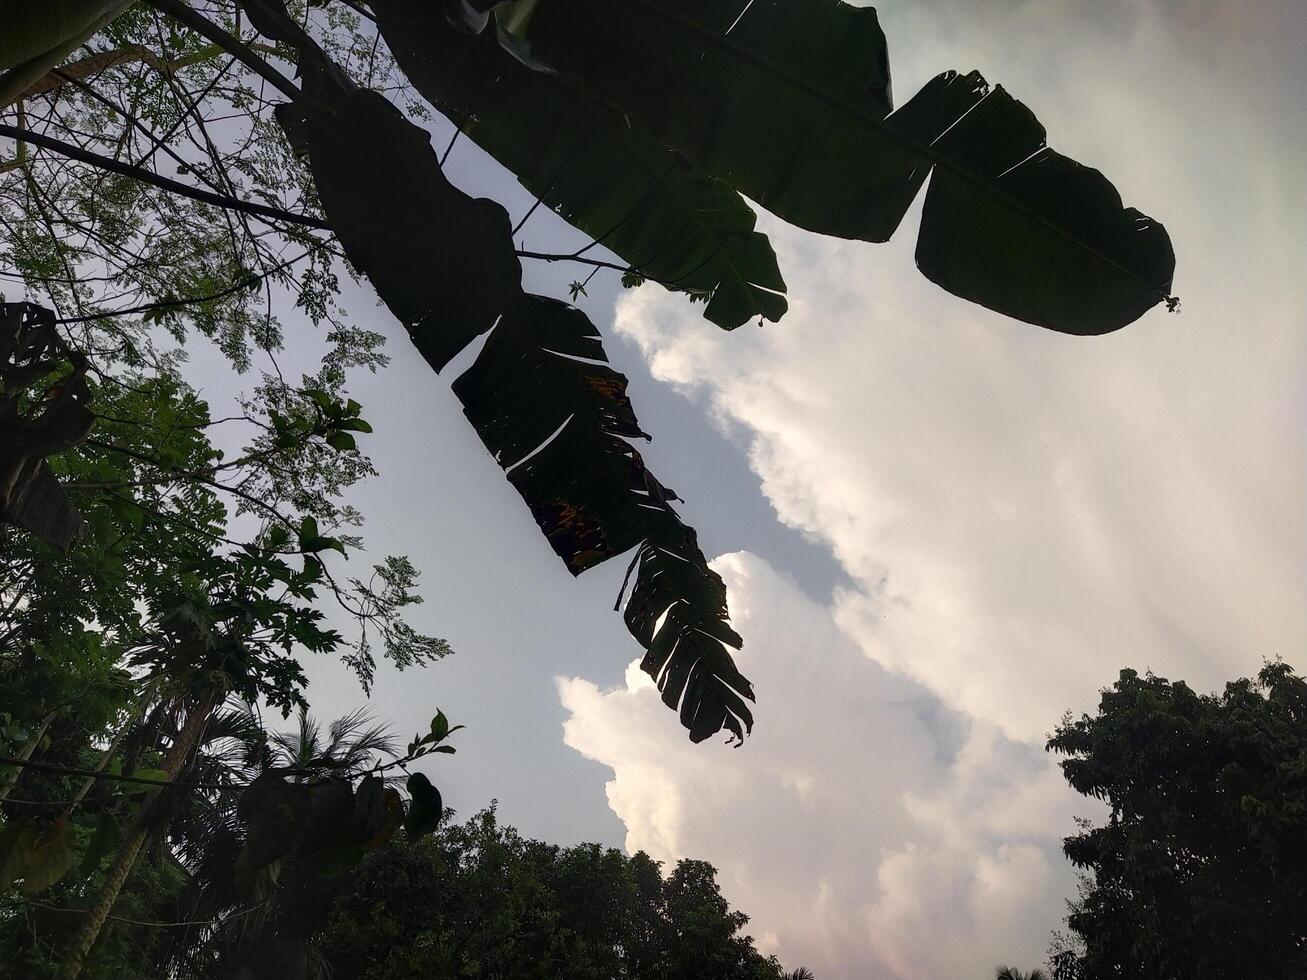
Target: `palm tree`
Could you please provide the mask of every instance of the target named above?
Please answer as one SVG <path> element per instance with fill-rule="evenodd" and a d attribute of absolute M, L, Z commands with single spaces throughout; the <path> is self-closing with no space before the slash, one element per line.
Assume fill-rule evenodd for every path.
<path fill-rule="evenodd" d="M 806 966 L 801 966 L 790 972 L 783 975 L 783 980 L 815 980 L 815 976 Z"/>
<path fill-rule="evenodd" d="M 268 763 L 275 768 L 328 771 L 345 779 L 354 776 L 373 766 L 377 754 L 393 754 L 396 746 L 394 738 L 384 724 L 376 724 L 365 710 L 357 709 L 331 722 L 324 733 L 319 722 L 302 706 L 298 713 L 295 731 L 274 733 L 270 738 Z"/>
<path fill-rule="evenodd" d="M 326 976 L 314 945 L 296 933 L 284 903 L 268 893 L 251 906 L 250 885 L 239 886 L 233 874 L 247 832 L 237 813 L 236 794 L 197 795 L 172 824 L 173 847 L 192 879 L 185 919 L 213 924 L 199 932 L 176 930 L 163 957 L 178 976 L 225 975 L 228 963 L 248 959 L 269 936 L 295 945 L 309 959 L 308 977 Z M 243 702 L 234 709 L 214 717 L 204 755 L 197 761 L 196 782 L 247 784 L 267 770 L 288 770 L 294 780 L 307 780 L 325 777 L 352 779 L 372 768 L 382 753 L 395 753 L 396 740 L 384 724 L 377 724 L 365 710 L 357 709 L 323 726 L 302 707 L 290 731 L 267 733 L 256 706 Z M 273 882 L 286 871 L 278 862 L 271 870 Z"/>
<path fill-rule="evenodd" d="M 1037 968 L 1027 973 L 1016 968 L 1004 965 L 997 968 L 995 980 L 1049 980 L 1048 975 L 1042 970 Z"/>

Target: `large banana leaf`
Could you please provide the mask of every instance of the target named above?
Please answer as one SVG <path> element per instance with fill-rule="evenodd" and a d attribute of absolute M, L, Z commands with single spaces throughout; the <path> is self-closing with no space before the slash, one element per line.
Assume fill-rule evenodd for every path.
<path fill-rule="evenodd" d="M 536 197 L 646 277 L 671 288 L 711 297 L 704 316 L 728 330 L 760 315 L 775 322 L 785 311 L 784 284 L 768 239 L 754 230 L 756 214 L 730 185 L 710 177 L 651 137 L 632 121 L 598 99 L 577 94 L 557 78 L 532 71 L 498 44 L 492 30 L 472 37 L 449 26 L 439 4 L 428 0 L 371 0 L 380 31 L 407 77 L 432 104 L 461 127 L 462 131 L 517 176 Z"/>
<path fill-rule="evenodd" d="M 533 57 L 634 118 L 659 140 L 788 221 L 815 232 L 868 241 L 887 241 L 931 171 L 916 260 L 925 275 L 955 294 L 1022 320 L 1073 334 L 1097 334 L 1120 328 L 1169 295 L 1175 259 L 1164 227 L 1123 203 L 1106 177 L 1047 148 L 1044 129 L 1026 107 L 975 74 L 942 73 L 897 112 L 891 112 L 887 50 L 874 10 L 830 0 L 535 0 L 515 28 Z"/>
<path fill-rule="evenodd" d="M 0 89 L 0 106 L 6 105 L 135 1 L 133 0 L 6 0 L 0 19 Z"/>
<path fill-rule="evenodd" d="M 529 507 L 553 547 L 574 574 L 634 547 L 636 575 L 626 612 L 628 627 L 648 652 L 643 664 L 696 742 L 726 728 L 741 740 L 752 725 L 750 684 L 736 670 L 727 647 L 739 647 L 740 639 L 727 624 L 724 586 L 698 547 L 696 537 L 669 505 L 674 497 L 650 474 L 629 439 L 643 436 L 626 395 L 626 379 L 609 366 L 595 330 L 582 313 L 564 304 L 523 292 L 505 210 L 493 201 L 472 199 L 446 181 L 426 135 L 380 95 L 348 87 L 304 33 L 266 0 L 246 0 L 252 20 L 261 31 L 298 48 L 306 98 L 300 104 L 281 107 L 278 117 L 294 144 L 306 152 L 321 202 L 351 262 L 370 279 L 382 299 L 405 325 L 419 350 L 438 369 L 475 336 L 494 327 L 476 361 L 453 386 L 471 423 Z"/>

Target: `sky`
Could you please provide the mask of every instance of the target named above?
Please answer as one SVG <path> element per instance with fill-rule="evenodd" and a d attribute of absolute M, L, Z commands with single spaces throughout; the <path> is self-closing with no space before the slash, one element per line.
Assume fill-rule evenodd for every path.
<path fill-rule="evenodd" d="M 446 637 L 457 654 L 423 672 L 380 671 L 370 708 L 404 734 L 424 728 L 438 706 L 457 724 L 459 754 L 423 765 L 462 817 L 497 799 L 502 818 L 527 834 L 563 844 L 592 839 L 664 860 L 706 858 L 762 949 L 830 978 L 987 977 L 998 962 L 1039 966 L 1076 882 L 1059 849 L 1075 818 L 1102 812 L 1068 790 L 1042 744 L 1065 711 L 1089 711 L 1122 667 L 1148 669 L 1210 691 L 1278 656 L 1303 669 L 1307 630 L 1307 231 L 1307 83 L 1294 55 L 1307 48 L 1307 4 L 1292 0 L 891 0 L 878 4 L 900 103 L 940 70 L 978 68 L 1036 111 L 1057 150 L 1105 171 L 1129 203 L 1165 222 L 1175 246 L 1180 314 L 1158 309 L 1105 338 L 1071 338 L 1009 320 L 943 293 L 912 266 L 916 207 L 889 245 L 822 239 L 762 214 L 789 285 L 790 313 L 779 323 L 721 333 L 680 297 L 596 278 L 578 302 L 600 328 L 648 432 L 650 468 L 687 500 L 683 512 L 727 583 L 733 620 L 746 642 L 739 662 L 758 690 L 755 733 L 742 748 L 691 743 L 634 663 L 641 653 L 612 610 L 623 562 L 571 579 L 465 421 L 448 388 L 471 351 L 436 377 L 364 286 L 349 292 L 356 319 L 391 336 L 391 367 L 350 384 L 377 432 L 363 444 L 381 474 L 356 491 L 370 554 L 407 553 L 423 572 L 419 628 Z M 532 198 L 465 139 L 450 156 L 450 179 L 523 215 Z M 362 702 L 355 680 L 336 664 L 312 661 L 310 699 L 325 718 Z M 540 211 L 518 236 L 542 252 L 585 240 Z M 528 286 L 561 297 L 576 269 L 529 267 Z M 436 119 L 433 140 L 443 149 L 450 128 Z"/>

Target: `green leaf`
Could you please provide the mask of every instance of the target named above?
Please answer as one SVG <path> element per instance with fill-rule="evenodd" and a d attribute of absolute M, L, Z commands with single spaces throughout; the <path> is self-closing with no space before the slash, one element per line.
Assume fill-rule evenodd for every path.
<path fill-rule="evenodd" d="M 338 429 L 327 433 L 324 438 L 327 444 L 336 450 L 342 452 L 355 450 L 357 448 L 354 438 L 347 432 Z"/>
<path fill-rule="evenodd" d="M 1106 177 L 1047 148 L 1043 128 L 1025 106 L 979 76 L 945 72 L 891 115 L 887 48 L 874 11 L 831 0 L 756 0 L 742 9 L 736 0 L 539 0 L 521 34 L 534 56 L 586 91 L 627 113 L 657 139 L 791 223 L 825 234 L 871 241 L 887 241 L 931 172 L 917 249 L 917 264 L 928 277 L 954 294 L 1023 320 L 1072 334 L 1097 334 L 1120 328 L 1169 296 L 1175 257 L 1163 226 L 1123 203 Z"/>
<path fill-rule="evenodd" d="M 337 403 L 333 397 L 324 391 L 316 389 L 310 389 L 306 391 L 307 397 L 315 404 L 324 415 L 330 416 L 337 413 L 338 409 Z"/>
<path fill-rule="evenodd" d="M 9 822 L 0 833 L 0 890 L 7 890 L 14 880 L 24 877 L 33 857 L 35 843 L 39 833 L 35 824 L 28 819 Z"/>
<path fill-rule="evenodd" d="M 111 811 L 103 810 L 98 816 L 93 834 L 85 852 L 82 856 L 79 869 L 81 877 L 88 878 L 98 870 L 103 862 L 116 848 L 119 837 L 119 826 Z"/>
<path fill-rule="evenodd" d="M 342 554 L 346 553 L 343 543 L 338 539 L 320 534 L 316 520 L 310 516 L 304 516 L 298 530 L 298 537 L 299 549 L 309 555 L 315 554 L 325 550 L 336 550 Z M 320 565 L 316 569 L 315 579 L 322 572 Z M 308 563 L 306 555 L 306 563 L 305 572 L 308 573 Z"/>
<path fill-rule="evenodd" d="M 38 833 L 33 840 L 28 860 L 23 872 L 24 878 L 22 889 L 23 894 L 32 895 L 58 882 L 76 861 L 72 827 L 66 815 L 60 815 L 51 825 Z"/>
<path fill-rule="evenodd" d="M 168 774 L 162 770 L 148 769 L 133 771 L 133 776 L 143 779 L 157 780 L 163 782 L 168 781 Z M 135 794 L 147 792 L 156 787 L 141 783 L 123 782 L 120 788 L 124 793 Z"/>
<path fill-rule="evenodd" d="M 432 721 L 430 730 L 433 737 L 436 741 L 442 740 L 449 733 L 449 722 L 443 711 L 439 711 Z"/>
<path fill-rule="evenodd" d="M 647 133 L 636 121 L 555 76 L 534 72 L 498 44 L 492 31 L 471 37 L 450 26 L 438 5 L 421 0 L 380 0 L 372 5 L 380 29 L 405 74 L 429 101 L 459 125 L 463 132 L 516 175 L 525 188 L 565 219 L 619 256 L 641 275 L 676 290 L 712 294 L 704 315 L 727 330 L 762 315 L 773 322 L 786 312 L 785 285 L 768 239 L 754 230 L 756 214 L 729 184 L 709 176 Z M 585 293 L 584 285 L 572 284 L 572 300 Z"/>

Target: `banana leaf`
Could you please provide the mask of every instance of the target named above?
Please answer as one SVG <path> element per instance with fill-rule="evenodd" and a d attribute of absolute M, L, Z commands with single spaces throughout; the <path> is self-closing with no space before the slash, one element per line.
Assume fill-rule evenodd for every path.
<path fill-rule="evenodd" d="M 648 652 L 643 664 L 697 742 L 725 728 L 741 741 L 752 725 L 752 687 L 736 670 L 728 648 L 740 646 L 740 637 L 728 626 L 724 586 L 699 549 L 695 535 L 670 506 L 675 497 L 650 474 L 630 440 L 643 437 L 626 394 L 626 379 L 610 367 L 594 328 L 581 312 L 560 302 L 523 292 L 505 210 L 493 201 L 472 199 L 447 182 L 426 134 L 377 93 L 351 88 L 304 33 L 266 0 L 252 0 L 246 8 L 259 30 L 298 48 L 305 98 L 278 108 L 278 119 L 292 142 L 306 154 L 323 207 L 350 261 L 370 279 L 381 298 L 406 327 L 419 351 L 438 369 L 479 334 L 493 328 L 476 360 L 453 386 L 466 415 L 524 500 L 552 546 L 574 575 L 610 557 L 635 549 L 635 580 L 626 609 L 627 626 Z"/>
<path fill-rule="evenodd" d="M 5 4 L 0 44 L 0 107 L 7 105 L 31 85 L 132 4 L 133 0 L 40 0 L 36 2 L 13 1 Z"/>
<path fill-rule="evenodd" d="M 535 0 L 517 21 L 515 41 L 574 85 L 627 114 L 660 141 L 792 224 L 823 234 L 877 242 L 889 239 L 929 176 L 916 261 L 924 275 L 954 294 L 1021 320 L 1071 334 L 1098 334 L 1121 328 L 1170 296 L 1175 257 L 1163 225 L 1128 207 L 1105 176 L 1047 148 L 1044 128 L 1026 107 L 976 74 L 941 73 L 900 109 L 892 113 L 887 48 L 873 9 L 827 0 Z"/>
<path fill-rule="evenodd" d="M 618 256 L 643 277 L 708 300 L 704 316 L 727 330 L 760 316 L 775 322 L 786 312 L 785 285 L 768 239 L 754 230 L 756 214 L 731 186 L 711 177 L 645 133 L 639 125 L 600 100 L 574 91 L 558 78 L 532 71 L 497 43 L 494 30 L 472 36 L 449 25 L 440 5 L 426 0 L 372 0 L 378 27 L 403 71 L 425 98 L 507 169 L 544 204 Z"/>

